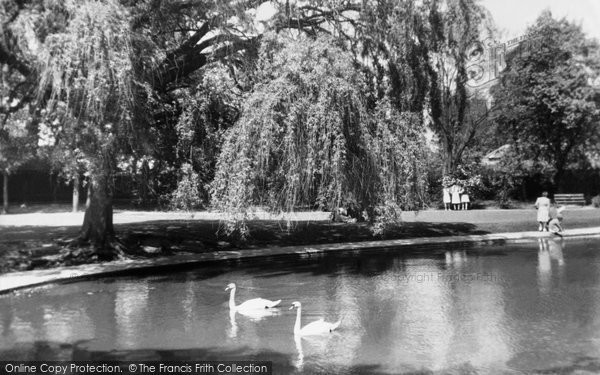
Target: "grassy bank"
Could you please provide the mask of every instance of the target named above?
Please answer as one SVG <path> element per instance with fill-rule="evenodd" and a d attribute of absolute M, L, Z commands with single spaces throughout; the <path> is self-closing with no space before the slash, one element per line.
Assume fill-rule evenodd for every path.
<path fill-rule="evenodd" d="M 403 213 L 403 222 L 382 236 L 374 237 L 366 223 L 338 223 L 327 220 L 327 213 L 311 212 L 299 214 L 293 226 L 289 229 L 284 222 L 262 215 L 263 219 L 252 220 L 249 224 L 251 236 L 246 242 L 233 242 L 220 232 L 220 215 L 206 212 L 186 213 L 146 211 L 116 210 L 114 221 L 119 236 L 128 247 L 146 250 L 147 256 L 160 255 L 167 253 L 195 253 L 219 250 L 244 249 L 274 246 L 305 245 L 344 242 L 364 241 L 376 239 L 396 239 L 443 236 L 527 231 L 536 229 L 535 209 L 517 209 L 513 210 L 427 211 Z M 0 272 L 50 267 L 88 262 L 85 256 L 61 254 L 63 240 L 76 237 L 83 217 L 82 213 L 69 213 L 51 206 L 36 211 L 0 216 Z M 566 229 L 600 226 L 600 210 L 588 208 L 573 208 L 564 212 Z"/>

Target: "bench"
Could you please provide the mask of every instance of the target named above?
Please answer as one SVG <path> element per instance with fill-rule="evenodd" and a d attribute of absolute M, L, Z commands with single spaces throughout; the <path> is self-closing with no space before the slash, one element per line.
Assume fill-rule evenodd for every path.
<path fill-rule="evenodd" d="M 585 205 L 586 203 L 585 199 L 584 194 L 555 194 L 554 196 L 554 200 L 556 204 L 561 205 Z"/>

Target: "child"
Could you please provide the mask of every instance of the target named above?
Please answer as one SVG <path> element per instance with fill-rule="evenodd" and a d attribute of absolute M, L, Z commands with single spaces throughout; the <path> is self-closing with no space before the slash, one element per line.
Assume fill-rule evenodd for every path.
<path fill-rule="evenodd" d="M 463 194 L 461 196 L 461 200 L 462 210 L 468 210 L 469 202 L 470 204 L 470 199 L 468 194 L 466 190 L 463 190 Z"/>
<path fill-rule="evenodd" d="M 444 187 L 443 190 L 443 199 L 444 207 L 446 211 L 450 210 L 451 201 L 451 197 L 450 188 L 448 187 Z"/>
<path fill-rule="evenodd" d="M 455 184 L 450 188 L 451 196 L 451 202 L 454 210 L 459 210 L 461 207 L 461 200 L 460 196 L 463 191 L 462 187 L 459 186 Z"/>
<path fill-rule="evenodd" d="M 562 223 L 563 217 L 562 212 L 564 211 L 565 207 L 558 207 L 556 217 L 553 218 L 549 221 L 548 226 L 550 232 L 559 236 L 562 237 L 563 228 L 562 227 Z"/>

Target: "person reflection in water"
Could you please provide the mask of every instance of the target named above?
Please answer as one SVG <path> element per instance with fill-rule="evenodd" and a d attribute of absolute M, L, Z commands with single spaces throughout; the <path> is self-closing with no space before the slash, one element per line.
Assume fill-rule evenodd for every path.
<path fill-rule="evenodd" d="M 538 253 L 538 281 L 541 292 L 546 293 L 550 291 L 553 271 L 552 268 L 553 259 L 557 263 L 559 274 L 565 263 L 563 254 L 564 240 L 558 237 L 553 238 L 542 238 L 538 239 L 539 250 Z"/>
<path fill-rule="evenodd" d="M 558 266 L 563 266 L 565 262 L 564 261 L 563 248 L 564 250 L 564 240 L 561 236 L 561 238 L 557 238 L 547 239 L 548 243 L 548 251 L 551 259 L 557 261 Z"/>
<path fill-rule="evenodd" d="M 556 238 L 542 238 L 538 239 L 539 251 L 548 257 L 549 261 L 553 260 L 557 261 L 558 265 L 564 265 L 564 258 L 563 254 L 564 246 L 564 238 L 554 237 Z"/>
<path fill-rule="evenodd" d="M 539 238 L 538 241 L 539 248 L 538 257 L 538 272 L 541 274 L 546 274 L 551 273 L 552 267 L 552 260 L 556 261 L 558 266 L 562 266 L 565 264 L 563 252 L 564 246 L 564 239 L 560 238 Z"/>

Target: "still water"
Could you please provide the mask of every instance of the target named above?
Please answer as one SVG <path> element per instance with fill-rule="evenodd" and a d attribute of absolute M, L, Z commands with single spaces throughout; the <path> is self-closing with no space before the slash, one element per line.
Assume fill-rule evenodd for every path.
<path fill-rule="evenodd" d="M 367 373 L 388 374 L 424 372 L 461 374 L 530 373 L 600 373 L 600 239 L 558 241 L 551 239 L 527 243 L 446 249 L 440 248 L 364 254 L 341 254 L 308 259 L 269 260 L 266 264 L 198 268 L 188 272 L 90 281 L 44 287 L 0 297 L 0 359 L 21 359 L 223 360 L 273 360 L 275 373 Z M 237 283 L 236 303 L 257 297 L 284 301 L 274 316 L 248 316 L 229 313 L 228 294 L 224 289 L 229 282 Z M 302 301 L 302 325 L 322 317 L 329 321 L 343 320 L 339 331 L 320 337 L 296 339 L 292 333 L 297 312 L 288 309 L 293 301 Z"/>

